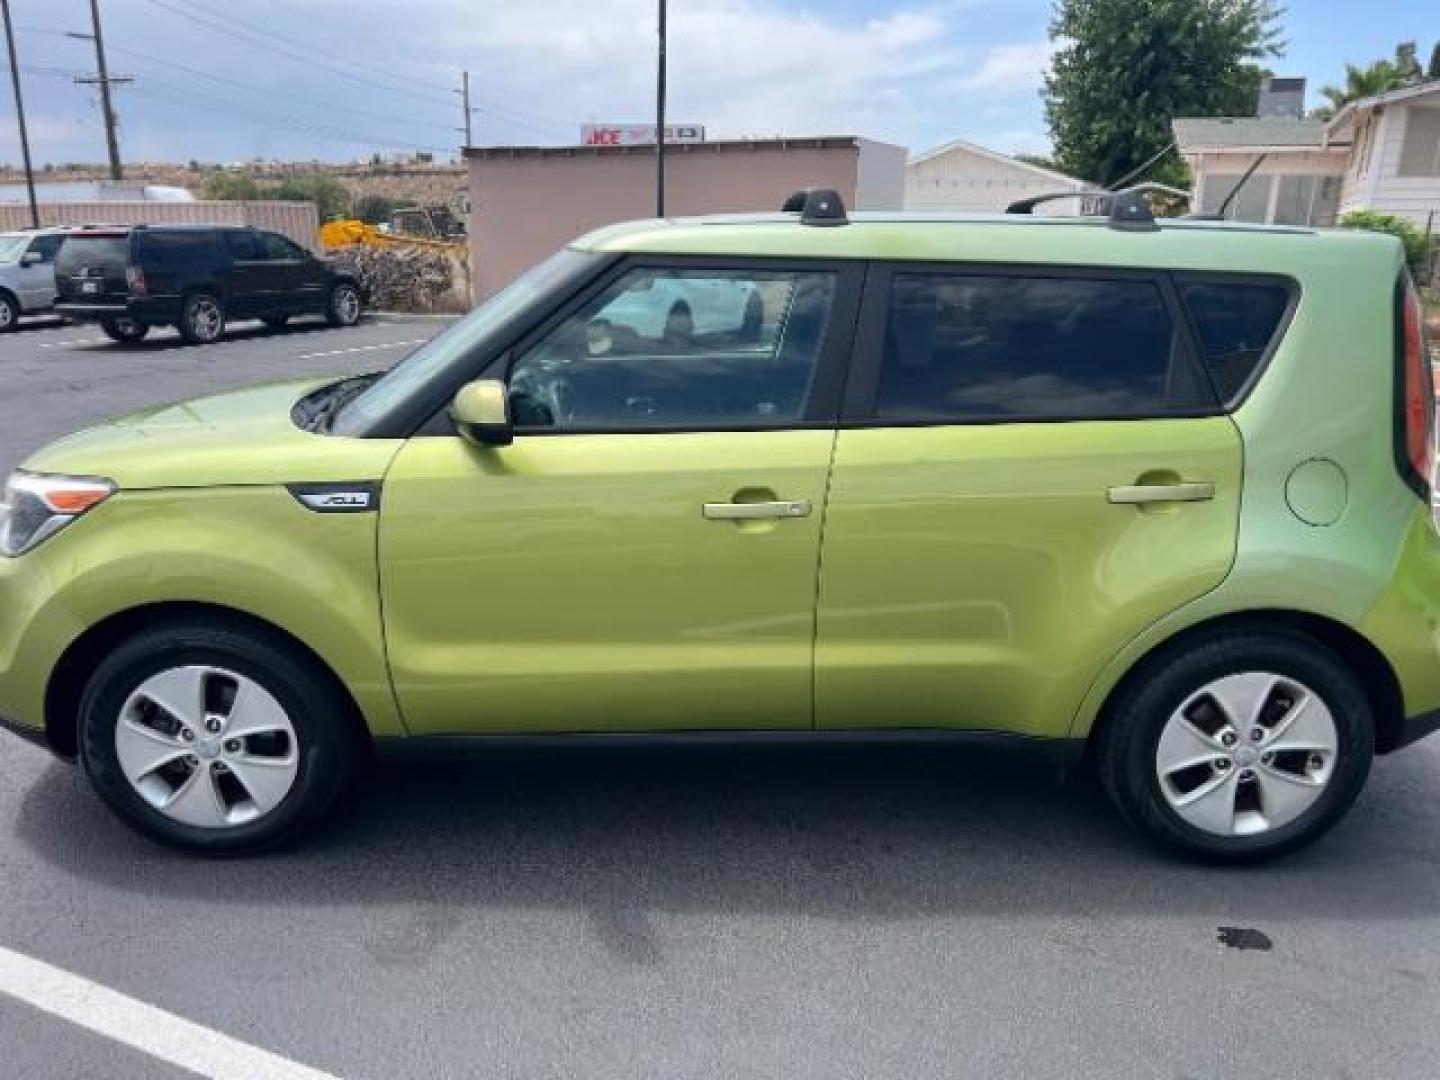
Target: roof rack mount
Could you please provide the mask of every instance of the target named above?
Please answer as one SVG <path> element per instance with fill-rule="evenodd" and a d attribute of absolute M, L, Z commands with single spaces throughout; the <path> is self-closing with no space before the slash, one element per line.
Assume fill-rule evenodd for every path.
<path fill-rule="evenodd" d="M 1128 189 L 1117 192 L 1094 190 L 1049 193 L 1031 197 L 1011 203 L 1006 208 L 1006 214 L 1032 215 L 1036 207 L 1050 202 L 1071 198 L 1090 198 L 1108 206 L 1102 213 L 1107 219 L 1111 228 L 1126 231 L 1154 231 L 1158 229 L 1152 210 L 1141 189 Z"/>
<path fill-rule="evenodd" d="M 849 221 L 843 201 L 836 190 L 824 188 L 809 188 L 794 192 L 782 204 L 781 211 L 788 213 L 799 213 L 802 225 L 821 227 L 847 226 Z"/>

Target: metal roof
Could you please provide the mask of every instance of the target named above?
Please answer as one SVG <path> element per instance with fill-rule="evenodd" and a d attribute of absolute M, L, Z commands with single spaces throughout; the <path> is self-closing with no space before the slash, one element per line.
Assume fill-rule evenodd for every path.
<path fill-rule="evenodd" d="M 1216 118 L 1178 118 L 1171 123 L 1174 136 L 1182 154 L 1216 148 L 1260 148 L 1307 150 L 1327 148 L 1327 124 L 1320 120 L 1261 117 L 1220 117 Z"/>

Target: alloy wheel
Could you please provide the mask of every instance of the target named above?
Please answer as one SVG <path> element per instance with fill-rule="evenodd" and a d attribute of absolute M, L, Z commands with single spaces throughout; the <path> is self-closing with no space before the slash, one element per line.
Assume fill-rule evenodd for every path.
<path fill-rule="evenodd" d="M 0 299 L 0 331 L 8 329 L 13 325 L 16 320 L 16 311 L 14 307 L 8 300 Z"/>
<path fill-rule="evenodd" d="M 348 286 L 341 286 L 336 289 L 334 300 L 335 313 L 339 321 L 344 325 L 351 325 L 358 321 L 360 310 L 360 299 L 356 290 Z"/>
<path fill-rule="evenodd" d="M 215 301 L 206 297 L 194 302 L 190 316 L 190 325 L 195 337 L 207 342 L 215 340 L 219 335 L 223 325 L 223 315 L 219 306 Z"/>
<path fill-rule="evenodd" d="M 118 716 L 115 743 L 119 766 L 135 792 L 150 806 L 179 823 L 205 829 L 224 829 L 259 820 L 279 807 L 294 786 L 300 765 L 297 740 L 292 720 L 275 697 L 255 680 L 215 666 L 189 666 L 167 669 L 149 677 L 129 695 Z"/>
<path fill-rule="evenodd" d="M 1156 746 L 1155 765 L 1160 791 L 1171 809 L 1189 825 L 1217 836 L 1251 836 L 1280 828 L 1298 819 L 1318 801 L 1335 772 L 1338 738 L 1334 717 L 1320 696 L 1296 679 L 1269 672 L 1244 672 L 1215 679 L 1190 696 L 1171 714 Z"/>

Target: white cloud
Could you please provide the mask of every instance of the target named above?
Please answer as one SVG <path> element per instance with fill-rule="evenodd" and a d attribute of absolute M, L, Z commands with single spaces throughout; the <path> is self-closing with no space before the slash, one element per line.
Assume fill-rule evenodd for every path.
<path fill-rule="evenodd" d="M 1044 74 L 1050 63 L 1055 48 L 1048 42 L 1000 45 L 987 50 L 974 69 L 959 80 L 959 85 L 970 90 L 1007 93 L 1038 89 L 1042 86 Z"/>

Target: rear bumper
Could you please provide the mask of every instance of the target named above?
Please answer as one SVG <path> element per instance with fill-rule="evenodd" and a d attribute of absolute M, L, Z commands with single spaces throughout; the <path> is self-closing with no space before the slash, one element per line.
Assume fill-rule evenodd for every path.
<path fill-rule="evenodd" d="M 181 302 L 179 297 L 148 297 L 144 298 L 133 298 L 121 303 L 92 302 L 61 300 L 56 303 L 54 309 L 57 313 L 77 322 L 96 322 L 110 318 L 128 318 L 149 324 L 164 324 L 178 321 L 181 314 Z"/>

